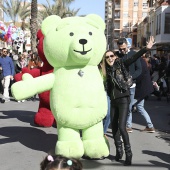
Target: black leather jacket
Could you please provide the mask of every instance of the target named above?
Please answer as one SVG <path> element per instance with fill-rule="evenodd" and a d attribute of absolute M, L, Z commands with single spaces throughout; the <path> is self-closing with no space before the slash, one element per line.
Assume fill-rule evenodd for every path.
<path fill-rule="evenodd" d="M 145 53 L 146 53 L 147 49 L 145 48 L 144 48 L 138 52 L 134 55 L 126 60 L 122 60 L 121 58 L 116 59 L 113 66 L 111 68 L 106 62 L 106 71 L 107 75 L 106 84 L 106 88 L 107 92 L 111 99 L 115 99 L 124 97 L 129 96 L 129 89 L 125 90 L 122 89 L 127 89 L 123 86 L 125 86 L 123 83 L 123 75 L 119 71 L 120 68 L 123 73 L 126 72 L 122 69 L 126 69 L 125 67 L 121 67 L 122 64 L 126 66 L 127 67 L 134 62 L 139 58 Z M 113 80 L 114 78 L 114 82 Z"/>

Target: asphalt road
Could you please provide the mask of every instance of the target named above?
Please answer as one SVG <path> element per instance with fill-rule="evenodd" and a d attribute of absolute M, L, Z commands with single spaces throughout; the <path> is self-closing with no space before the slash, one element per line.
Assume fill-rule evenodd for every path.
<path fill-rule="evenodd" d="M 36 127 L 33 122 L 33 119 L 38 107 L 38 98 L 36 102 L 28 101 L 22 103 L 18 103 L 12 99 L 10 102 L 2 104 L 0 102 L 0 170 L 38 170 L 40 166 L 39 165 L 42 160 L 46 155 L 48 153 L 54 153 L 54 150 L 57 138 L 57 131 L 55 127 L 45 128 L 40 127 Z M 133 113 L 133 133 L 129 134 L 133 153 L 133 165 L 129 167 L 123 166 L 124 156 L 122 161 L 118 162 L 114 162 L 115 149 L 110 129 L 108 130 L 108 134 L 110 146 L 110 156 L 102 160 L 91 160 L 81 159 L 85 170 L 90 170 L 94 169 L 103 170 L 119 170 L 130 169 L 136 170 L 140 169 L 149 170 L 155 169 L 161 170 L 170 169 L 170 102 L 168 103 L 164 97 L 161 101 L 157 101 L 155 97 L 151 97 L 145 104 L 146 105 L 146 109 L 149 113 L 156 130 L 156 132 L 152 133 L 140 132 L 140 129 L 145 129 L 145 122 L 142 117 L 142 116 L 137 113 Z"/>

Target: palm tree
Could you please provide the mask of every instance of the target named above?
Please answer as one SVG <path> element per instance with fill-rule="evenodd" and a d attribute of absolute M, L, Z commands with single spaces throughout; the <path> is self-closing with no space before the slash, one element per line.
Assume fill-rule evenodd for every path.
<path fill-rule="evenodd" d="M 20 10 L 19 15 L 20 18 L 22 22 L 21 27 L 22 30 L 24 30 L 29 27 L 29 24 L 24 21 L 28 18 L 30 18 L 31 12 L 31 8 L 30 10 L 31 4 L 25 1 L 24 0 L 23 5 Z"/>
<path fill-rule="evenodd" d="M 36 52 L 37 51 L 36 46 L 36 38 L 37 40 L 36 34 L 38 30 L 37 19 L 37 12 L 38 14 L 37 10 L 38 12 L 37 5 L 37 0 L 32 0 L 31 5 L 31 16 L 30 23 L 31 37 L 31 48 L 33 52 Z"/>
<path fill-rule="evenodd" d="M 71 16 L 75 16 L 78 12 L 81 9 L 73 10 L 75 9 L 71 9 L 69 8 L 70 4 L 75 0 L 53 0 L 54 3 L 52 5 L 49 0 L 45 0 L 47 1 L 47 5 L 43 4 L 44 10 L 40 11 L 39 12 L 39 16 L 40 22 L 48 16 L 51 15 L 57 15 L 61 17 L 62 18 Z"/>
<path fill-rule="evenodd" d="M 26 0 L 22 1 L 24 0 L 4 0 L 4 6 L 3 3 L 1 7 L 4 12 L 7 16 L 8 17 L 11 19 L 15 26 L 16 21 L 17 23 L 17 21 L 19 17 L 22 21 L 22 28 L 24 28 L 25 19 L 30 15 L 30 3 L 26 2 Z"/>

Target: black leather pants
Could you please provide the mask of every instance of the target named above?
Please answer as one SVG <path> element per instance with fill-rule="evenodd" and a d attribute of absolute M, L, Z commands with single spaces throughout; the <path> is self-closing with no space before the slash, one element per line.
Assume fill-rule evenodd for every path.
<path fill-rule="evenodd" d="M 121 98 L 115 99 L 111 101 L 111 110 L 110 114 L 111 118 L 111 122 L 113 138 L 114 138 L 116 144 L 119 140 L 120 142 L 120 135 L 121 135 L 123 139 L 124 145 L 129 145 L 129 138 L 128 134 L 126 130 L 126 126 L 127 116 L 129 108 L 129 104 L 130 100 L 129 97 L 125 97 Z"/>

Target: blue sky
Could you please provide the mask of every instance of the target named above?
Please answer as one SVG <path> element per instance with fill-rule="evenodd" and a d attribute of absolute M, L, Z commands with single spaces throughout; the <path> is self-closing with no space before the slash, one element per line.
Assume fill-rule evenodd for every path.
<path fill-rule="evenodd" d="M 104 14 L 105 4 L 105 0 L 75 0 L 70 7 L 72 8 L 70 9 L 76 9 L 80 8 L 78 15 L 85 15 L 90 14 L 94 13 L 92 14 L 97 14 L 101 16 L 104 20 Z M 46 2 L 46 0 L 38 0 L 38 3 L 42 3 L 45 4 Z"/>

